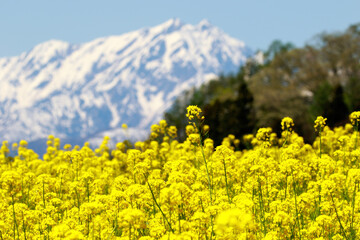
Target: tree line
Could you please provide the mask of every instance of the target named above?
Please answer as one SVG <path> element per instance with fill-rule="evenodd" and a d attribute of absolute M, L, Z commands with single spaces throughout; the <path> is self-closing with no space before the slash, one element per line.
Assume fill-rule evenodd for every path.
<path fill-rule="evenodd" d="M 214 140 L 216 145 L 221 144 L 222 139 L 229 134 L 234 134 L 238 139 L 248 133 L 255 133 L 259 127 L 272 127 L 273 131 L 280 133 L 280 122 L 283 117 L 288 116 L 295 120 L 295 130 L 303 136 L 306 142 L 312 142 L 314 138 L 313 123 L 317 116 L 321 115 L 328 118 L 327 124 L 332 127 L 344 124 L 348 119 L 348 113 L 360 109 L 360 24 L 354 24 L 342 32 L 330 33 L 321 33 L 314 37 L 312 41 L 301 48 L 296 48 L 292 43 L 284 43 L 278 40 L 272 42 L 269 47 L 264 53 L 264 61 L 260 62 L 254 59 L 250 59 L 242 66 L 236 74 L 221 75 L 216 79 L 210 81 L 197 88 L 193 88 L 185 92 L 176 99 L 170 110 L 165 113 L 164 117 L 168 123 L 177 127 L 179 132 L 178 137 L 182 140 L 186 137 L 184 130 L 187 124 L 185 113 L 187 105 L 197 105 L 203 109 L 206 123 L 210 126 L 209 136 Z"/>

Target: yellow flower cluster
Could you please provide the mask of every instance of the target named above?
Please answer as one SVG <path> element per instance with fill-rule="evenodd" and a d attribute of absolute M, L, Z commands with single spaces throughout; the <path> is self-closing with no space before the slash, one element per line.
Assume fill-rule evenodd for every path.
<path fill-rule="evenodd" d="M 202 111 L 199 107 L 194 105 L 191 105 L 187 107 L 187 112 L 186 116 L 190 121 L 194 119 L 202 120 L 203 118 L 203 116 L 200 116 L 200 115 Z"/>
<path fill-rule="evenodd" d="M 260 141 L 268 141 L 270 140 L 270 136 L 272 131 L 272 129 L 268 127 L 269 128 L 261 128 L 257 131 L 256 138 Z"/>
<path fill-rule="evenodd" d="M 354 126 L 358 126 L 360 121 L 360 111 L 354 111 L 356 112 L 352 112 L 349 117 L 352 125 Z"/>
<path fill-rule="evenodd" d="M 158 123 L 160 124 L 155 124 L 151 126 L 151 133 L 150 138 L 153 140 L 157 139 L 161 137 L 164 139 L 162 140 L 168 142 L 170 138 L 172 139 L 177 137 L 177 128 L 174 126 L 168 126 L 167 122 L 164 120 L 162 120 Z"/>
<path fill-rule="evenodd" d="M 318 116 L 316 120 L 314 121 L 315 125 L 314 126 L 315 130 L 320 132 L 325 127 L 327 118 L 323 118 L 322 116 Z"/>
<path fill-rule="evenodd" d="M 319 119 L 318 125 L 322 127 L 321 134 L 312 145 L 304 143 L 303 138 L 294 132 L 278 137 L 268 128 L 260 129 L 256 137 L 248 135 L 243 138 L 249 149 L 241 151 L 234 147 L 240 140 L 231 135 L 224 139 L 223 144 L 215 148 L 212 139 L 204 138 L 204 144 L 199 144 L 199 133 L 193 128 L 188 130 L 188 138 L 183 142 L 175 141 L 176 129 L 163 121 L 151 129 L 157 135 L 147 141 L 135 143 L 132 149 L 122 142 L 116 144 L 115 150 L 109 147 L 109 138 L 105 137 L 103 143 L 93 150 L 87 142 L 83 147 L 66 145 L 61 150 L 60 139 L 49 135 L 47 152 L 41 157 L 27 147 L 25 140 L 13 145 L 14 157 L 10 150 L 8 142 L 4 141 L 0 149 L 0 239 L 138 239 L 142 240 L 163 239 L 240 239 L 248 240 L 271 239 L 360 239 L 360 150 L 353 148 L 358 138 L 351 123 L 334 129 L 326 128 L 324 119 Z M 188 115 L 198 117 L 199 110 L 194 109 Z M 284 127 L 293 126 L 290 121 L 284 121 Z M 271 141 L 271 145 L 258 144 Z M 322 156 L 318 156 L 320 144 Z"/>
<path fill-rule="evenodd" d="M 282 119 L 281 124 L 282 130 L 292 132 L 293 130 L 294 124 L 293 119 L 289 117 L 286 117 Z"/>

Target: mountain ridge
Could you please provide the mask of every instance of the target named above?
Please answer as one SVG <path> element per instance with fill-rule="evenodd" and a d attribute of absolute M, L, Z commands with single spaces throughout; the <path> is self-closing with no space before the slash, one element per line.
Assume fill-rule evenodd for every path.
<path fill-rule="evenodd" d="M 3 140 L 16 141 L 23 139 L 33 141 L 44 138 L 51 134 L 63 138 L 87 138 L 100 135 L 104 132 L 119 129 L 122 123 L 128 124 L 131 131 L 143 132 L 160 119 L 163 112 L 170 107 L 173 100 L 183 91 L 193 86 L 197 86 L 216 77 L 220 72 L 235 72 L 253 53 L 244 43 L 229 36 L 205 20 L 196 25 L 186 24 L 176 17 L 154 27 L 144 28 L 120 35 L 97 38 L 89 42 L 78 44 L 72 44 L 59 40 L 50 40 L 35 46 L 30 50 L 14 57 L 0 58 L 0 132 Z"/>

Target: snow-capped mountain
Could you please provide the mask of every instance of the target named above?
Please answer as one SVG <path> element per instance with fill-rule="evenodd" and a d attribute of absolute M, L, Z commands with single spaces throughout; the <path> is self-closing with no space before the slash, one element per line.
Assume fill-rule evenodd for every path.
<path fill-rule="evenodd" d="M 47 41 L 18 56 L 5 58 L 0 58 L 0 140 L 17 141 L 21 139 L 32 141 L 46 137 L 50 134 L 66 139 L 77 138 L 85 139 L 100 136 L 102 132 L 111 133 L 112 131 L 118 134 L 121 123 L 127 123 L 130 129 L 129 133 L 142 133 L 162 117 L 163 112 L 170 107 L 173 100 L 184 90 L 214 78 L 221 72 L 235 72 L 253 53 L 244 43 L 227 35 L 222 31 L 205 20 L 196 25 L 184 24 L 178 19 L 172 19 L 155 27 L 145 28 L 118 36 L 103 37 L 78 45 L 56 40 Z"/>

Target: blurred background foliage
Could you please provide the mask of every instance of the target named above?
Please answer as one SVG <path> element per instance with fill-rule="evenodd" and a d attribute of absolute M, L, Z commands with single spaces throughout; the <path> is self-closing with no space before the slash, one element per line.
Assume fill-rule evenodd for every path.
<path fill-rule="evenodd" d="M 236 74 L 222 75 L 199 87 L 185 92 L 177 98 L 170 110 L 166 112 L 164 117 L 170 125 L 175 125 L 178 129 L 178 136 L 181 141 L 185 138 L 185 128 L 188 123 L 185 117 L 187 105 L 197 105 L 203 109 L 206 124 L 210 126 L 209 136 L 214 140 L 216 145 L 220 144 L 223 138 L 229 134 L 233 134 L 240 139 L 244 134 L 253 133 L 260 127 L 270 127 L 279 134 L 281 118 L 288 116 L 295 120 L 295 131 L 302 135 L 306 142 L 312 142 L 314 138 L 313 122 L 319 114 L 329 119 L 327 122 L 330 127 L 335 127 L 348 121 L 348 116 L 351 111 L 360 110 L 360 24 L 354 24 L 343 32 L 329 33 L 322 33 L 314 37 L 311 42 L 302 48 L 297 48 L 292 44 L 275 40 L 263 54 L 263 62 L 251 58 Z"/>

